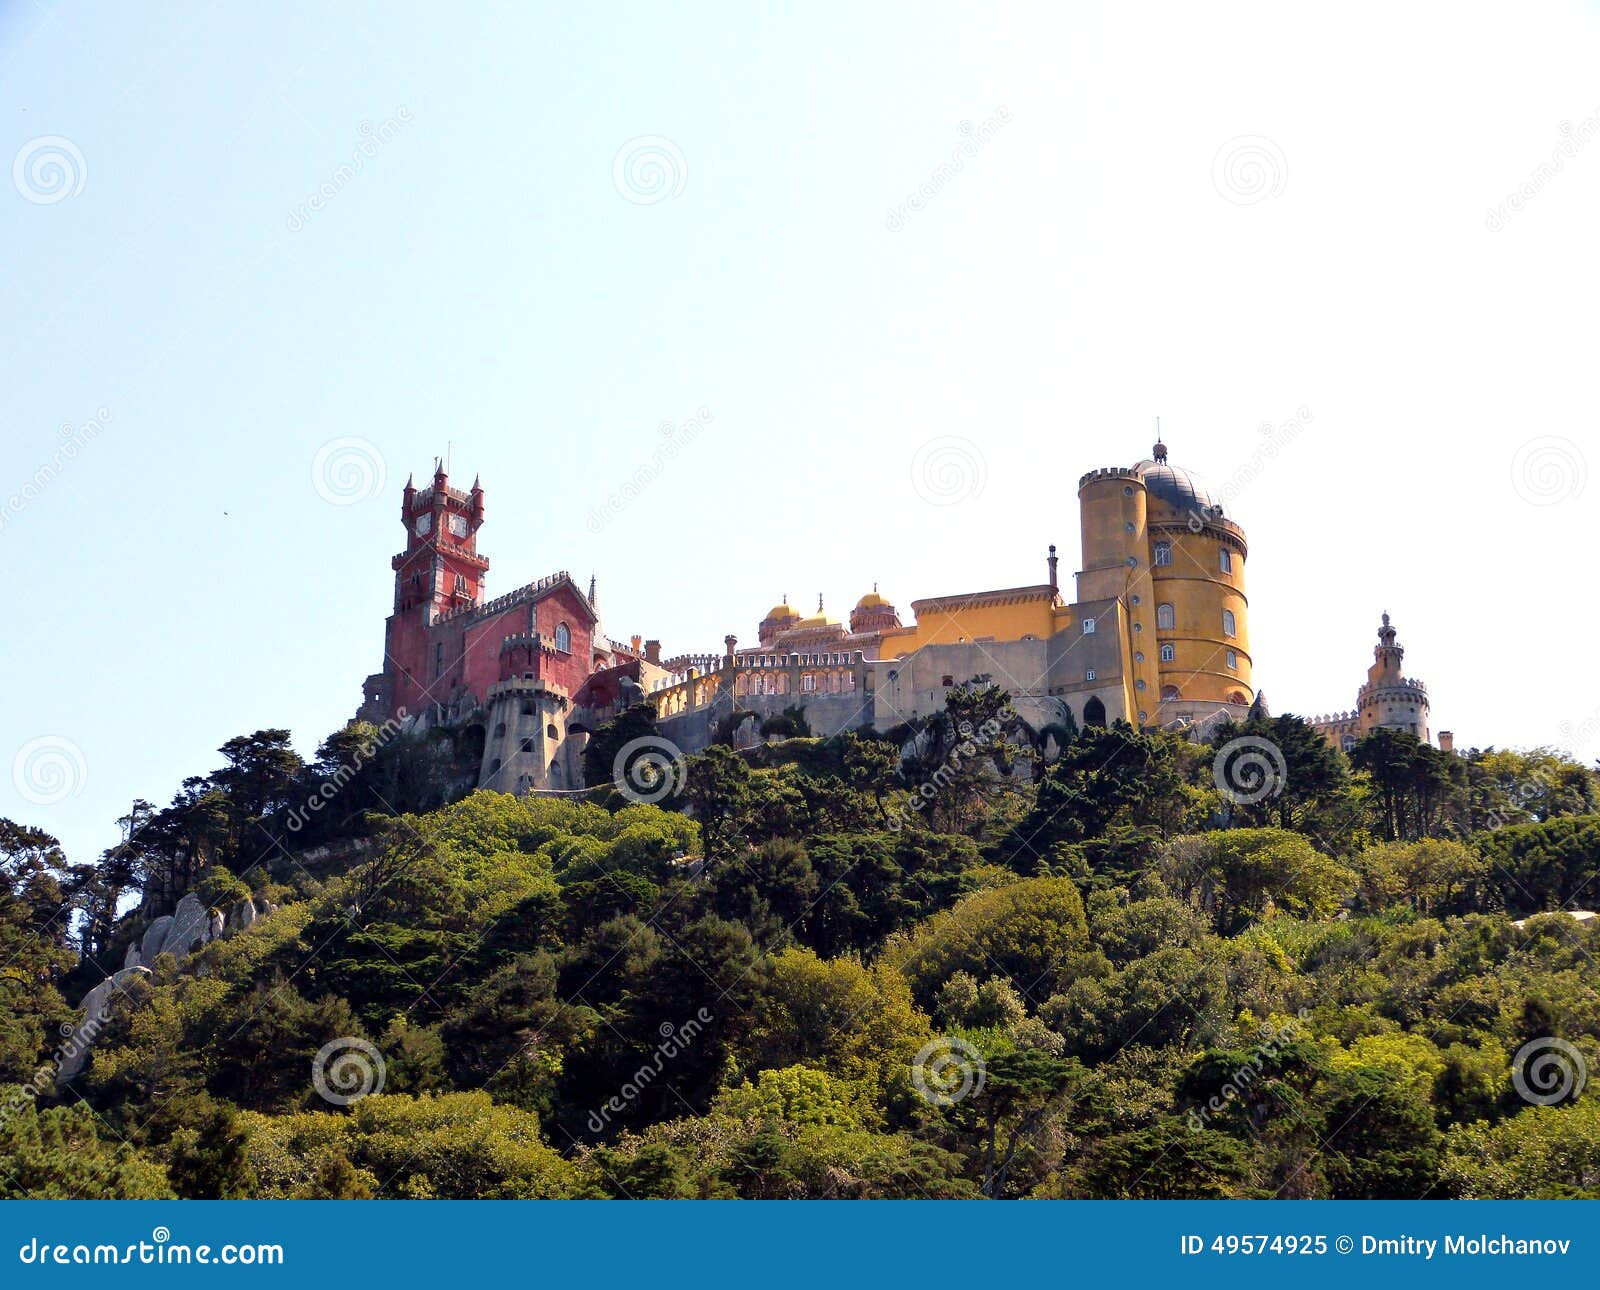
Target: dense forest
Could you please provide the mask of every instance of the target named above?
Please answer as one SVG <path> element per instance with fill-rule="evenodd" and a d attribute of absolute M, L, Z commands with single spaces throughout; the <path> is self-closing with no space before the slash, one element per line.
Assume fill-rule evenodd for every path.
<path fill-rule="evenodd" d="M 1600 1053 L 1600 921 L 1562 913 L 1600 904 L 1600 777 L 1553 750 L 1447 752 L 1380 730 L 1344 754 L 1295 717 L 1256 715 L 1201 742 L 1117 725 L 1031 730 L 999 689 L 978 680 L 950 691 L 946 713 L 895 731 L 812 738 L 800 708 L 769 724 L 760 747 L 675 757 L 643 706 L 591 739 L 588 793 L 524 798 L 472 790 L 476 753 L 440 730 L 423 736 L 351 724 L 304 763 L 281 729 L 231 739 L 216 773 L 186 781 L 168 807 L 134 802 L 98 863 L 76 863 L 40 828 L 0 820 L 0 1195 L 57 1197 L 530 1198 L 875 1198 L 1600 1197 L 1600 1101 L 1586 1077 Z M 231 933 L 120 975 L 82 1072 L 61 1080 L 63 1036 L 86 1034 L 77 1005 L 190 893 Z"/>

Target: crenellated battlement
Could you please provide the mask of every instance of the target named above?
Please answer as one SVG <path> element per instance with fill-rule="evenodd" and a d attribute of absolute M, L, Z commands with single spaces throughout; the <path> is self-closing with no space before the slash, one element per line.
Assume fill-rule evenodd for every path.
<path fill-rule="evenodd" d="M 560 571 L 476 606 L 466 605 L 438 616 L 432 621 L 435 626 L 460 619 L 481 616 L 485 617 L 494 615 L 545 592 L 564 581 L 571 584 L 572 580 L 568 571 Z"/>

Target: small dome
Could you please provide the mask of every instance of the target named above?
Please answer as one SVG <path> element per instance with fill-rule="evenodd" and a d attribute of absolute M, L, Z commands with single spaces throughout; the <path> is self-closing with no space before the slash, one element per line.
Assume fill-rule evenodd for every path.
<path fill-rule="evenodd" d="M 786 601 L 771 608 L 766 615 L 766 620 L 790 620 L 799 618 L 798 614 Z"/>
<path fill-rule="evenodd" d="M 1146 459 L 1136 463 L 1134 468 L 1140 475 L 1150 493 L 1181 511 L 1208 511 L 1219 508 L 1205 486 L 1196 475 L 1186 469 L 1168 464 L 1164 450 L 1156 459 Z"/>
<path fill-rule="evenodd" d="M 889 602 L 875 590 L 860 598 L 855 607 L 857 611 L 862 611 L 892 607 Z"/>
<path fill-rule="evenodd" d="M 832 626 L 838 625 L 837 620 L 824 612 L 820 612 L 815 615 L 802 620 L 796 624 L 797 628 L 805 629 Z"/>

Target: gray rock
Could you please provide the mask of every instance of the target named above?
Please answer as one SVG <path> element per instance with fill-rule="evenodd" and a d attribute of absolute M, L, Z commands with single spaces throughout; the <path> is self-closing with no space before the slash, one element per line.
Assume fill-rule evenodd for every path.
<path fill-rule="evenodd" d="M 167 935 L 173 921 L 172 916 L 164 915 L 152 921 L 140 944 L 139 962 L 146 965 L 151 964 L 162 951 Z"/>
<path fill-rule="evenodd" d="M 251 926 L 259 915 L 252 899 L 247 897 L 235 904 L 229 915 L 227 930 L 231 933 Z"/>
<path fill-rule="evenodd" d="M 224 933 L 226 923 L 220 910 L 210 909 L 208 919 L 208 941 L 219 939 Z"/>
<path fill-rule="evenodd" d="M 124 969 L 136 966 L 140 964 L 139 950 L 139 946 L 137 942 L 133 942 L 129 944 L 123 965 Z"/>
<path fill-rule="evenodd" d="M 201 946 L 209 939 L 210 925 L 209 912 L 194 893 L 190 892 L 179 901 L 161 951 L 172 954 L 180 961 L 191 952 Z"/>
<path fill-rule="evenodd" d="M 150 976 L 149 969 L 133 965 L 120 970 L 97 985 L 86 995 L 80 1006 L 82 1015 L 63 1045 L 55 1076 L 56 1084 L 69 1082 L 82 1072 L 86 1066 L 94 1043 L 109 1017 L 112 996 L 131 977 L 137 975 Z"/>

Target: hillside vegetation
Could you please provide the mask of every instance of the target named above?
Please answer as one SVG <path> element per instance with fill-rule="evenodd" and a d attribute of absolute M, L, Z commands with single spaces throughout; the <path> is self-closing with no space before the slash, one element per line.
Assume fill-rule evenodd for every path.
<path fill-rule="evenodd" d="M 1600 1054 L 1600 923 L 1555 912 L 1600 904 L 1600 804 L 1595 773 L 1551 750 L 1443 753 L 1384 731 L 1344 756 L 1294 717 L 1258 718 L 1201 744 L 1127 727 L 1031 731 L 993 686 L 954 689 L 946 714 L 891 736 L 782 737 L 746 754 L 725 746 L 623 777 L 640 804 L 607 783 L 585 798 L 468 793 L 473 750 L 351 725 L 303 765 L 280 730 L 230 740 L 216 774 L 186 782 L 168 808 L 136 802 L 98 864 L 72 864 L 45 832 L 0 821 L 0 1188 L 6 1196 L 1001 1198 L 1600 1196 L 1600 1101 L 1586 1078 Z M 120 982 L 84 1073 L 60 1088 L 52 1080 L 78 1002 L 186 892 L 223 911 L 246 899 L 272 913 L 182 959 L 165 955 Z M 653 726 L 639 708 L 593 739 L 591 775 Z"/>

